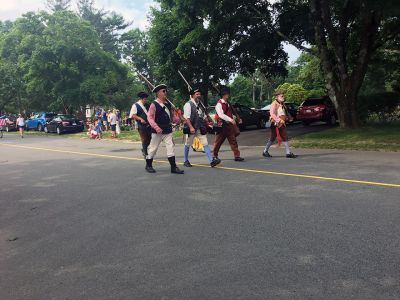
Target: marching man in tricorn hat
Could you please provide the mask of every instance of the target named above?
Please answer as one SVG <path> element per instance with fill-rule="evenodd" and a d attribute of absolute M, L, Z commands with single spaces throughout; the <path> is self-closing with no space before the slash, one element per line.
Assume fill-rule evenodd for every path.
<path fill-rule="evenodd" d="M 206 117 L 205 112 L 202 111 L 200 107 L 201 96 L 201 92 L 199 88 L 195 88 L 190 91 L 190 100 L 185 103 L 184 108 L 184 117 L 186 121 L 184 128 L 184 138 L 185 142 L 184 149 L 184 167 L 193 167 L 189 161 L 189 151 L 192 144 L 194 138 L 197 137 L 200 141 L 208 158 L 211 167 L 214 167 L 220 163 L 220 159 L 212 157 L 207 138 L 207 130 Z"/>
<path fill-rule="evenodd" d="M 240 117 L 236 114 L 236 121 L 234 118 L 235 111 L 234 110 L 229 102 L 230 93 L 230 89 L 227 87 L 222 87 L 220 91 L 220 98 L 217 103 L 215 108 L 216 112 L 219 122 L 222 122 L 222 128 L 221 132 L 217 132 L 215 138 L 213 150 L 214 158 L 218 160 L 218 153 L 223 142 L 227 139 L 234 154 L 234 160 L 240 162 L 245 160 L 240 156 L 240 154 L 236 137 L 241 133 L 236 125 L 241 123 Z"/>
<path fill-rule="evenodd" d="M 136 103 L 133 104 L 130 112 L 129 117 L 135 119 L 137 123 L 138 132 L 139 132 L 142 144 L 142 153 L 145 158 L 148 153 L 148 147 L 150 143 L 151 139 L 151 127 L 148 122 L 147 117 L 148 111 L 150 106 L 147 102 L 148 94 L 144 92 L 139 92 L 137 95 L 139 99 Z"/>
<path fill-rule="evenodd" d="M 155 87 L 152 92 L 156 93 L 156 100 L 150 105 L 147 118 L 149 123 L 152 128 L 151 140 L 146 158 L 146 170 L 150 173 L 156 173 L 152 165 L 154 155 L 155 156 L 159 146 L 162 141 L 164 142 L 166 146 L 168 159 L 171 166 L 171 173 L 182 174 L 185 172 L 179 169 L 176 164 L 175 158 L 173 137 L 172 136 L 172 123 L 177 123 L 180 121 L 178 116 L 173 112 L 171 104 L 167 101 L 167 85 L 162 84 Z"/>
<path fill-rule="evenodd" d="M 270 119 L 271 123 L 270 130 L 270 138 L 267 143 L 264 150 L 262 155 L 265 157 L 273 157 L 268 153 L 269 149 L 274 142 L 277 137 L 279 144 L 281 139 L 285 147 L 286 155 L 287 158 L 296 158 L 297 156 L 292 153 L 289 146 L 288 140 L 288 136 L 286 128 L 286 121 L 291 118 L 291 117 L 284 103 L 285 100 L 283 91 L 278 90 L 273 93 L 275 99 L 272 103 L 270 109 Z"/>

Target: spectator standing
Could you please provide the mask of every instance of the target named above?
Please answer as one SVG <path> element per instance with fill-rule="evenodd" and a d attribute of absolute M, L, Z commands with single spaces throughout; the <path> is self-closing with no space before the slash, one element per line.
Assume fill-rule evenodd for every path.
<path fill-rule="evenodd" d="M 116 138 L 116 132 L 117 120 L 117 116 L 114 111 L 111 111 L 108 116 L 109 121 L 112 133 L 112 138 Z"/>
<path fill-rule="evenodd" d="M 98 139 L 101 139 L 102 129 L 102 118 L 98 118 L 97 121 L 96 125 L 95 130 L 98 134 Z"/>
<path fill-rule="evenodd" d="M 107 132 L 108 128 L 108 116 L 106 111 L 104 109 L 102 112 L 102 119 L 104 127 L 104 128 Z"/>
<path fill-rule="evenodd" d="M 24 138 L 24 131 L 25 125 L 25 121 L 22 115 L 20 114 L 18 114 L 18 117 L 16 121 L 17 129 L 18 127 L 21 138 Z"/>

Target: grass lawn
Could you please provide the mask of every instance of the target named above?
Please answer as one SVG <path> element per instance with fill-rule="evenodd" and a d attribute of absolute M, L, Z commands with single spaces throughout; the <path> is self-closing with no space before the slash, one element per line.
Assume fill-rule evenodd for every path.
<path fill-rule="evenodd" d="M 311 133 L 296 137 L 291 140 L 291 144 L 295 147 L 300 148 L 340 149 L 354 150 L 385 151 L 400 151 L 400 123 L 395 124 L 381 125 L 370 125 L 355 129 L 343 129 L 338 127 L 315 133 Z"/>
<path fill-rule="evenodd" d="M 52 133 L 46 134 L 48 133 L 33 131 L 25 131 L 24 134 L 27 135 L 43 136 L 62 137 L 72 138 L 85 139 L 89 139 L 87 135 L 87 131 L 85 129 L 85 131 L 78 133 L 70 133 L 59 135 Z M 117 139 L 118 140 L 140 141 L 140 136 L 137 130 L 133 130 L 129 131 L 121 131 L 121 132 Z M 110 139 L 111 141 L 111 131 L 107 131 L 102 133 L 102 139 L 106 139 L 104 140 Z M 173 133 L 173 137 L 176 138 L 182 137 L 183 134 L 181 130 L 179 131 L 174 131 Z M 20 133 L 14 132 L 9 132 L 12 134 L 18 134 Z"/>

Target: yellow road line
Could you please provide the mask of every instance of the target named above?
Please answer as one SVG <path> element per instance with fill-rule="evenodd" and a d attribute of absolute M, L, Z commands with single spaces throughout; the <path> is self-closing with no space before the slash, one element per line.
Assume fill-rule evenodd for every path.
<path fill-rule="evenodd" d="M 319 176 L 302 174 L 291 173 L 271 171 L 250 169 L 227 167 L 220 166 L 215 169 L 217 169 L 253 173 L 293 177 L 313 179 L 319 180 L 352 183 L 377 186 L 392 187 L 400 188 L 400 184 L 378 182 L 358 180 L 340 178 Z M 112 155 L 83 152 L 64 150 L 47 148 L 27 146 L 18 145 L 10 144 L 0 144 L 0 145 L 5 146 L 17 148 L 37 150 L 52 152 L 72 154 L 100 157 L 120 159 L 130 160 L 137 161 L 143 161 L 143 158 L 128 157 Z M 194 166 L 201 167 L 210 168 L 210 165 L 200 164 L 191 164 Z M 168 163 L 168 161 L 158 160 L 154 160 L 154 162 L 163 163 Z M 181 165 L 183 163 L 177 163 Z"/>

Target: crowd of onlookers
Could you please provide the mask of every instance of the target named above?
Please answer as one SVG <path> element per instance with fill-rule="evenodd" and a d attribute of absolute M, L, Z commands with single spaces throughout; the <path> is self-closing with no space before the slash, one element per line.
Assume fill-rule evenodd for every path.
<path fill-rule="evenodd" d="M 103 131 L 111 131 L 111 137 L 116 138 L 120 132 L 120 125 L 122 122 L 121 113 L 117 110 L 110 110 L 98 109 L 95 114 L 93 122 L 90 118 L 87 125 L 88 129 L 87 135 L 91 138 L 96 139 L 101 139 Z"/>

